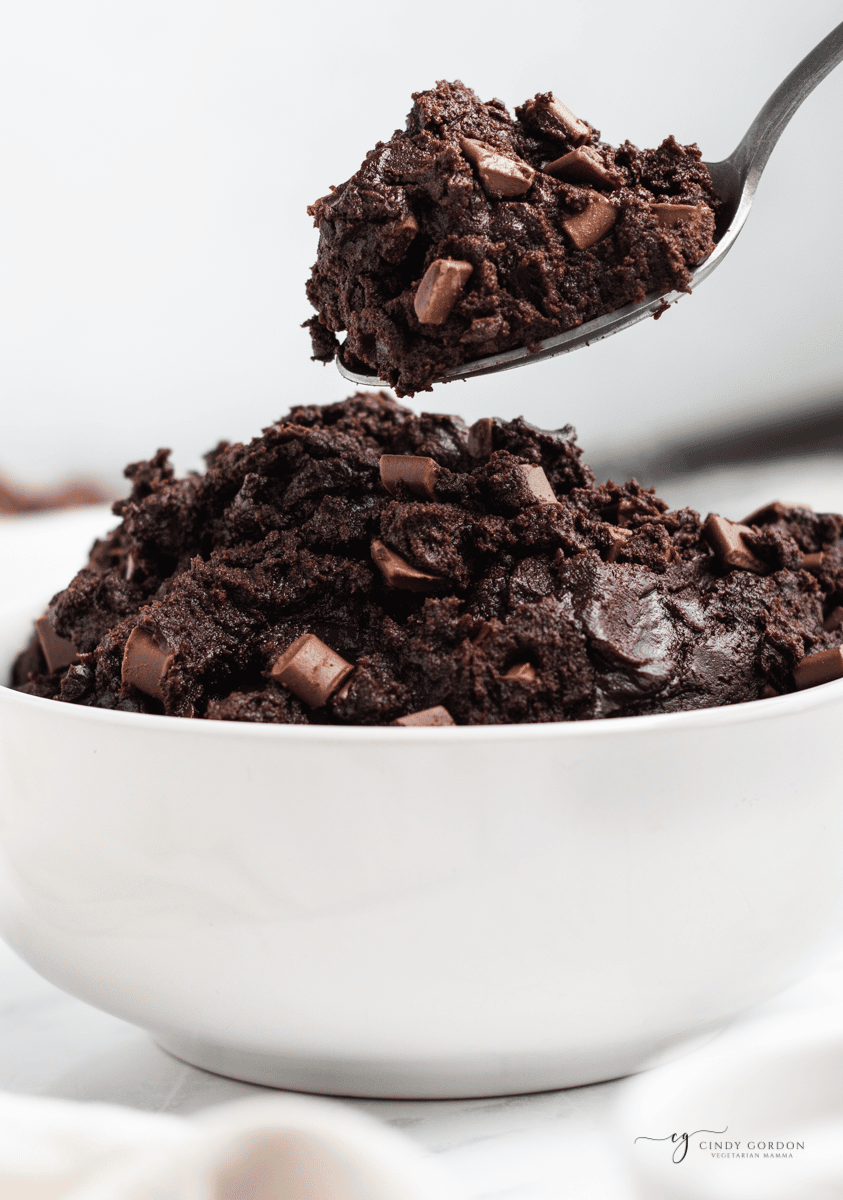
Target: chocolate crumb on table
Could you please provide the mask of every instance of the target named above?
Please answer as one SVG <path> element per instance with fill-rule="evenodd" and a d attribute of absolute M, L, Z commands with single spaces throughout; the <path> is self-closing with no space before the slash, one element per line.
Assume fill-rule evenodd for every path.
<path fill-rule="evenodd" d="M 670 136 L 656 149 L 640 150 L 629 142 L 614 148 L 552 93 L 540 93 L 515 110 L 514 120 L 501 100 L 484 102 L 457 80 L 416 94 L 405 128 L 371 150 L 355 175 L 307 208 L 319 233 L 318 252 L 306 293 L 317 314 L 308 320 L 315 359 L 328 362 L 340 354 L 349 369 L 387 381 L 402 396 L 426 389 L 447 370 L 494 353 L 535 344 L 655 292 L 690 290 L 691 270 L 712 251 L 715 222 L 720 203 L 696 145 L 683 146 Z"/>
<path fill-rule="evenodd" d="M 797 506 L 769 504 L 740 523 L 673 509 L 636 482 L 598 484 L 583 461 L 571 427 L 543 431 L 522 420 L 480 419 L 470 429 L 459 417 L 412 413 L 384 393 L 366 393 L 327 407 L 300 405 L 247 445 L 221 443 L 208 457 L 207 473 L 175 479 L 166 450 L 127 468 L 132 493 L 114 506 L 119 526 L 95 545 L 89 562 L 52 601 L 15 665 L 13 685 L 33 695 L 81 705 L 203 719 L 274 723 L 403 726 L 565 721 L 686 710 L 774 697 L 838 678 L 843 671 L 843 518 Z"/>
<path fill-rule="evenodd" d="M 0 477 L 0 517 L 21 515 L 102 503 L 110 498 L 107 493 L 98 483 L 79 481 L 71 481 L 51 488 L 37 489 L 28 488 L 4 478 Z"/>

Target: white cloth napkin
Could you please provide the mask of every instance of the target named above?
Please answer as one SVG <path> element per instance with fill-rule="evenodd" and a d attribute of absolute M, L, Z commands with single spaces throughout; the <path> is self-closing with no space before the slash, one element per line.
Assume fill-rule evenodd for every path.
<path fill-rule="evenodd" d="M 843 1200 L 843 1015 L 836 1006 L 740 1022 L 695 1054 L 629 1080 L 619 1091 L 619 1145 L 643 1200 Z"/>
<path fill-rule="evenodd" d="M 459 1200 L 458 1189 L 433 1158 L 396 1131 L 341 1103 L 294 1095 L 261 1097 L 214 1108 L 189 1118 L 145 1113 L 115 1106 L 0 1094 L 0 1200 Z"/>

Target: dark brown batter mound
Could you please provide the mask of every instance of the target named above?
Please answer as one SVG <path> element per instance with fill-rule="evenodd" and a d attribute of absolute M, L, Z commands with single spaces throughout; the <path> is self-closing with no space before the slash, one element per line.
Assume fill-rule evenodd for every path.
<path fill-rule="evenodd" d="M 843 593 L 842 518 L 774 504 L 749 518 L 751 529 L 714 517 L 704 527 L 692 510 L 673 511 L 638 483 L 596 485 L 569 428 L 543 432 L 522 421 L 482 420 L 469 429 L 458 417 L 413 414 L 383 394 L 362 394 L 326 408 L 298 407 L 249 445 L 223 443 L 209 456 L 207 474 L 175 480 L 165 452 L 127 469 L 132 495 L 114 506 L 123 523 L 93 549 L 89 563 L 53 601 L 32 643 L 16 662 L 13 685 L 31 694 L 100 707 L 232 720 L 291 723 L 385 724 L 432 709 L 437 723 L 541 722 L 682 710 L 750 700 L 794 688 L 792 671 L 806 655 L 840 646 Z M 839 665 L 819 657 L 808 659 L 809 684 L 833 677 Z M 308 654 L 316 656 L 316 683 L 301 684 Z"/>
<path fill-rule="evenodd" d="M 599 140 L 599 132 L 574 116 L 548 92 L 517 108 L 514 121 L 499 100 L 483 103 L 459 81 L 416 94 L 405 128 L 370 151 L 357 174 L 308 208 L 320 233 L 317 259 L 306 292 L 318 315 L 310 319 L 314 358 L 328 362 L 341 351 L 336 332 L 348 331 L 341 350 L 347 366 L 387 381 L 403 396 L 425 389 L 448 368 L 509 348 L 534 344 L 659 290 L 689 290 L 690 269 L 710 253 L 718 201 L 696 145 L 682 146 L 669 136 L 658 149 L 641 151 L 628 142 L 616 149 Z"/>

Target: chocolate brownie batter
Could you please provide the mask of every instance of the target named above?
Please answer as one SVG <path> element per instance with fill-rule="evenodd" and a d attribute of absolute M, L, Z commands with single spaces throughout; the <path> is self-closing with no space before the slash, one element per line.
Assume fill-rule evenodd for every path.
<path fill-rule="evenodd" d="M 690 290 L 690 269 L 710 253 L 719 202 L 696 145 L 682 146 L 669 136 L 656 150 L 640 150 L 628 142 L 616 149 L 600 141 L 599 131 L 574 115 L 553 93 L 538 94 L 515 111 L 515 121 L 499 99 L 483 103 L 459 81 L 416 94 L 405 128 L 374 148 L 354 176 L 308 208 L 319 231 L 318 255 L 306 292 L 318 315 L 309 320 L 315 358 L 329 363 L 340 351 L 348 368 L 379 377 L 405 396 L 427 388 L 450 367 L 514 347 L 532 345 L 655 292 Z M 342 347 L 335 334 L 347 331 Z"/>
<path fill-rule="evenodd" d="M 458 417 L 412 413 L 384 394 L 369 393 L 324 408 L 300 406 L 248 445 L 221 443 L 208 457 L 207 473 L 176 480 L 164 452 L 128 468 L 132 495 L 114 505 L 122 524 L 94 547 L 88 564 L 53 601 L 15 667 L 13 685 L 30 694 L 84 705 L 206 718 L 258 722 L 431 725 L 539 722 L 674 711 L 747 701 L 843 675 L 843 518 L 773 503 L 739 523 L 673 510 L 637 483 L 596 485 L 569 428 L 543 432 L 523 420 L 482 419 L 469 429 Z"/>

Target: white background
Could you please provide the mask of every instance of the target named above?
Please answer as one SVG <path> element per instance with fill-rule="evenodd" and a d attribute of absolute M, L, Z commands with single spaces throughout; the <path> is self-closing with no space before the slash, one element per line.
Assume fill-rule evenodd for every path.
<path fill-rule="evenodd" d="M 621 0 L 400 4 L 379 0 L 294 5 L 276 0 L 4 0 L 0 9 L 0 471 L 35 484 L 72 472 L 92 473 L 115 483 L 124 463 L 171 445 L 183 470 L 221 437 L 249 438 L 295 402 L 330 402 L 349 393 L 335 369 L 310 362 L 304 285 L 317 245 L 305 206 L 354 171 L 372 144 L 403 124 L 412 92 L 459 76 L 485 99 L 498 95 L 512 107 L 537 91 L 551 89 L 612 140 L 654 146 L 668 133 L 699 144 L 710 161 L 728 154 L 774 86 L 843 15 L 836 0 L 773 4 L 743 0 Z M 576 424 L 588 455 L 647 447 L 665 437 L 843 393 L 843 341 L 840 324 L 843 68 L 822 84 L 789 125 L 766 171 L 753 212 L 736 248 L 714 276 L 664 317 L 573 355 L 506 375 L 443 387 L 415 399 L 414 406 L 477 416 L 523 414 L 542 425 Z"/>

